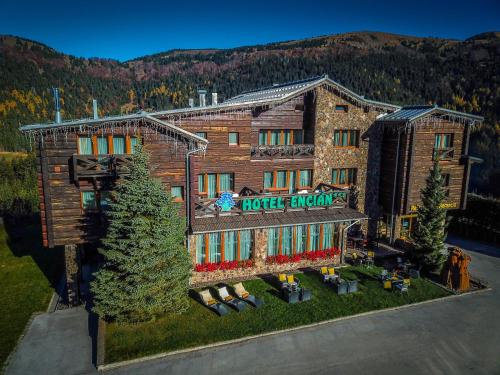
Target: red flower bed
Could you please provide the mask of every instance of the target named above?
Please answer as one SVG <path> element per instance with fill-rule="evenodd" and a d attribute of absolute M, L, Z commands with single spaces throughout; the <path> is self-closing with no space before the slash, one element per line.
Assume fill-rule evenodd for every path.
<path fill-rule="evenodd" d="M 253 266 L 253 260 L 249 259 L 250 260 L 236 261 L 226 261 L 218 263 L 211 263 L 199 264 L 195 265 L 195 272 L 211 272 L 219 270 L 231 270 L 239 268 L 248 268 Z"/>
<path fill-rule="evenodd" d="M 300 254 L 297 254 L 293 256 L 282 255 L 270 256 L 266 258 L 266 264 L 282 264 L 294 262 L 299 262 L 306 259 L 311 261 L 315 261 L 319 259 L 323 259 L 332 258 L 335 256 L 340 254 L 340 248 L 330 248 L 330 249 L 311 251 Z"/>

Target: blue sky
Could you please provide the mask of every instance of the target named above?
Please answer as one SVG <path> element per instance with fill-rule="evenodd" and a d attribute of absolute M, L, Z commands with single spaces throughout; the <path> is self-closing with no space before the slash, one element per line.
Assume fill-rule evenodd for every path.
<path fill-rule="evenodd" d="M 407 1 L 316 1 L 312 0 L 254 1 L 181 0 L 169 1 L 140 0 L 130 1 L 102 0 L 98 2 L 90 0 L 42 1 L 0 0 L 0 34 L 11 34 L 39 41 L 63 52 L 78 56 L 113 58 L 123 60 L 176 48 L 226 48 L 355 31 L 371 30 L 421 36 L 431 36 L 461 39 L 486 31 L 500 31 L 500 0 L 451 1 L 429 0 Z"/>

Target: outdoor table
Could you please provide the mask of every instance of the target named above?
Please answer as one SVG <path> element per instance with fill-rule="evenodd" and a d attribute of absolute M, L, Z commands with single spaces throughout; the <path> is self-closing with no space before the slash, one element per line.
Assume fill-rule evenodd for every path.
<path fill-rule="evenodd" d="M 334 285 L 335 285 L 337 294 L 339 295 L 348 293 L 348 285 L 346 281 L 342 279 L 339 278 Z"/>
<path fill-rule="evenodd" d="M 300 291 L 296 290 L 292 290 L 288 288 L 283 288 L 282 291 L 282 296 L 284 300 L 288 303 L 292 303 L 291 304 L 299 302 L 300 298 Z"/>
<path fill-rule="evenodd" d="M 312 293 L 310 289 L 301 288 L 300 295 L 300 300 L 303 301 L 307 301 L 311 299 L 312 295 Z"/>

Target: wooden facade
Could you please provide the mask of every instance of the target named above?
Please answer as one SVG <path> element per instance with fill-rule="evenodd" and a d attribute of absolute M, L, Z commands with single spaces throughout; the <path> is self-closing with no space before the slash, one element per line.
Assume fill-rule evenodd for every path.
<path fill-rule="evenodd" d="M 315 186 L 332 184 L 332 171 L 351 170 L 355 175 L 360 204 L 355 208 L 362 212 L 349 211 L 346 204 L 331 211 L 331 220 L 322 218 L 318 228 L 319 238 L 324 238 L 327 223 L 335 223 L 332 236 L 342 246 L 346 228 L 366 216 L 374 223 L 384 215 L 391 217 L 393 239 L 397 238 L 397 221 L 406 215 L 412 215 L 420 202 L 420 192 L 437 153 L 434 149 L 436 133 L 451 134 L 453 150 L 436 150 L 446 152 L 440 163 L 449 180 L 447 203 L 450 209 L 464 207 L 470 166 L 467 160 L 468 124 L 459 117 L 428 115 L 426 122 L 384 121 L 387 113 L 399 113 L 399 107 L 367 100 L 326 78 L 276 88 L 277 98 L 244 101 L 200 108 L 161 112 L 134 117 L 134 126 L 130 126 L 127 117 L 84 122 L 55 124 L 47 130 L 42 126 L 29 126 L 22 129 L 37 139 L 40 203 L 44 245 L 48 247 L 91 243 L 102 237 L 102 211 L 83 209 L 82 192 L 112 190 L 124 175 L 130 158 L 128 154 L 80 155 L 77 136 L 88 134 L 104 137 L 122 136 L 139 138 L 150 155 L 151 175 L 162 180 L 168 192 L 174 187 L 182 191 L 180 211 L 188 216 L 187 242 L 195 265 L 197 261 L 197 221 L 206 214 L 217 224 L 218 216 L 209 214 L 217 209 L 204 192 L 199 191 L 198 179 L 207 179 L 201 184 L 208 185 L 208 175 L 213 175 L 216 187 L 214 202 L 223 192 L 219 175 L 230 174 L 232 183 L 230 194 L 255 194 L 271 197 L 295 194 L 302 190 L 314 193 Z M 253 269 L 230 274 L 194 275 L 194 282 L 208 282 L 214 278 L 233 277 L 273 271 L 266 261 L 269 238 L 272 228 L 251 229 Z M 307 176 L 310 170 L 310 186 L 300 186 L 295 179 L 296 189 L 265 186 L 264 177 L 268 172 L 277 180 L 278 173 L 289 181 L 302 173 Z M 239 260 L 241 228 L 232 228 L 226 217 L 223 231 L 237 230 Z M 376 230 L 364 224 L 365 232 L 374 239 L 377 235 Z M 346 147 L 341 147 L 343 134 L 348 134 Z M 347 183 L 339 184 L 338 190 L 347 192 Z M 196 212 L 202 205 L 210 208 L 203 213 Z M 261 214 L 264 222 L 267 216 L 264 210 Z M 242 215 L 236 210 L 229 215 Z M 57 138 L 53 130 L 62 132 Z M 282 222 L 287 220 L 285 209 Z M 166 126 L 159 128 L 155 121 Z M 312 221 L 306 225 L 317 225 Z M 341 256 L 334 261 L 341 262 Z"/>

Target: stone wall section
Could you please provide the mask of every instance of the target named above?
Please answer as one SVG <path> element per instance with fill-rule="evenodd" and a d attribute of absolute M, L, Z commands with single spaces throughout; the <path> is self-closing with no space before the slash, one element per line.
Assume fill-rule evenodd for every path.
<path fill-rule="evenodd" d="M 357 186 L 359 190 L 358 205 L 358 210 L 373 218 L 377 218 L 380 214 L 378 195 L 379 187 L 382 129 L 375 121 L 380 112 L 372 109 L 368 110 L 358 106 L 338 96 L 324 88 L 320 87 L 316 92 L 316 111 L 315 134 L 314 185 L 322 182 L 331 183 L 332 169 L 339 168 L 357 168 Z M 334 133 L 335 129 L 351 129 L 360 131 L 359 148 L 334 147 L 333 142 Z M 347 106 L 347 112 L 335 110 L 337 105 Z M 376 223 L 373 219 L 374 224 L 372 230 L 376 230 Z"/>

